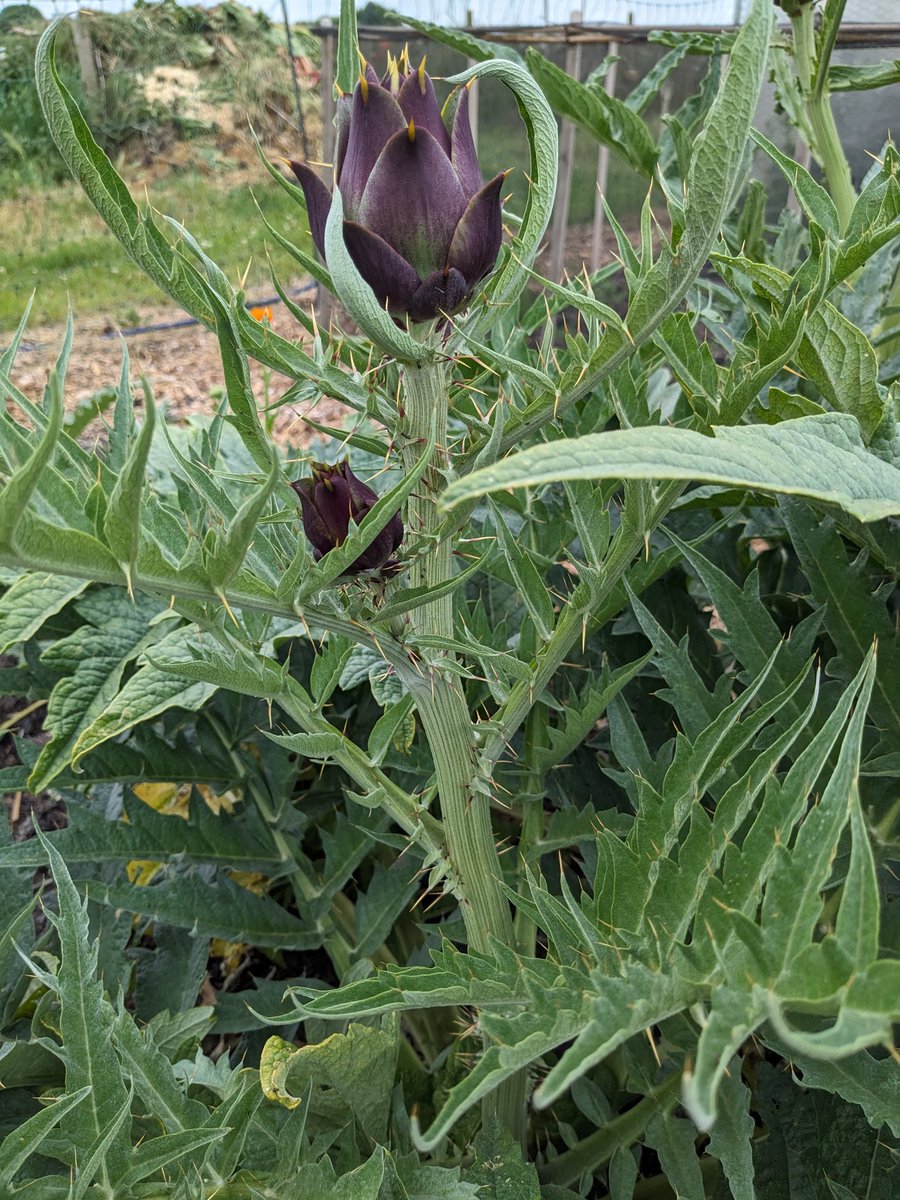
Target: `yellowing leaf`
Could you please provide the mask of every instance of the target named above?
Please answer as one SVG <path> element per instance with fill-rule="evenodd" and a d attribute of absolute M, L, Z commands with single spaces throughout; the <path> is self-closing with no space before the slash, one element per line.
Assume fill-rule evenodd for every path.
<path fill-rule="evenodd" d="M 266 1042 L 262 1051 L 259 1069 L 260 1082 L 265 1096 L 291 1110 L 299 1106 L 301 1102 L 300 1098 L 291 1094 L 286 1087 L 286 1078 L 295 1056 L 301 1053 L 298 1047 L 277 1036 L 272 1036 Z"/>
<path fill-rule="evenodd" d="M 234 810 L 234 805 L 242 799 L 242 792 L 238 789 L 230 790 L 220 794 L 216 793 L 207 784 L 195 784 L 196 790 L 211 811 L 218 816 L 223 811 L 230 815 Z"/>
<path fill-rule="evenodd" d="M 248 947 L 246 943 L 229 941 L 219 938 L 215 938 L 211 940 L 209 953 L 211 957 L 222 959 L 222 970 L 225 975 L 229 975 L 240 966 Z"/>
<path fill-rule="evenodd" d="M 166 815 L 175 815 L 188 820 L 191 785 L 171 783 L 147 783 L 133 785 L 132 790 L 137 797 L 157 812 Z"/>
<path fill-rule="evenodd" d="M 126 865 L 126 875 L 129 882 L 137 886 L 147 886 L 162 868 L 163 864 L 157 861 L 147 860 L 131 860 Z"/>
<path fill-rule="evenodd" d="M 186 820 L 189 816 L 189 804 L 192 785 L 171 783 L 148 783 L 132 785 L 135 795 L 155 811 L 164 815 L 176 815 Z M 206 784 L 195 784 L 195 789 L 209 809 L 217 816 L 224 812 L 232 815 L 235 805 L 243 799 L 240 789 L 229 790 L 219 794 Z"/>
<path fill-rule="evenodd" d="M 236 870 L 229 872 L 231 879 L 241 887 L 258 895 L 266 894 L 269 884 L 269 876 L 256 872 Z"/>

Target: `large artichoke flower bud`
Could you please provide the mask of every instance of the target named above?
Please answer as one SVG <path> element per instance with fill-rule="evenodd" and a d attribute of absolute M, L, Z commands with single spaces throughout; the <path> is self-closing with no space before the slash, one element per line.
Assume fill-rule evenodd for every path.
<path fill-rule="evenodd" d="M 432 81 L 423 66 L 411 70 L 405 51 L 399 60 L 390 57 L 387 73 L 381 81 L 367 63 L 351 98 L 343 95 L 338 102 L 335 178 L 344 203 L 344 242 L 359 272 L 391 315 L 420 322 L 455 312 L 469 300 L 475 285 L 493 269 L 502 239 L 501 192 L 505 172 L 485 184 L 478 163 L 469 121 L 467 88 L 456 91 L 441 114 Z M 291 166 L 304 191 L 313 241 L 324 259 L 324 234 L 332 197 L 327 187 L 308 165 L 292 161 Z"/>
<path fill-rule="evenodd" d="M 328 551 L 345 542 L 352 521 L 357 526 L 378 500 L 377 494 L 354 475 L 346 459 L 335 465 L 312 463 L 311 476 L 291 483 L 299 498 L 304 531 L 313 548 L 314 557 L 318 562 Z M 383 567 L 403 540 L 404 528 L 398 512 L 347 570 L 348 575 Z"/>

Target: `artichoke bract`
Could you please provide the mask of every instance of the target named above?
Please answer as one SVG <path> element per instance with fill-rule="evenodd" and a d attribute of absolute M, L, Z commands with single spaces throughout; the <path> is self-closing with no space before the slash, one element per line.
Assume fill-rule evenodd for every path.
<path fill-rule="evenodd" d="M 468 91 L 464 86 L 449 98 L 442 117 L 432 81 L 422 65 L 411 70 L 405 51 L 399 60 L 389 56 L 388 71 L 381 81 L 367 63 L 352 96 L 339 97 L 334 177 L 343 201 L 345 245 L 360 274 L 392 316 L 420 322 L 456 312 L 468 302 L 476 284 L 493 269 L 502 240 L 501 188 L 507 173 L 502 172 L 485 185 L 478 162 L 468 116 Z M 332 196 L 316 172 L 303 162 L 289 163 L 304 191 L 313 242 L 325 259 L 324 233 Z"/>
<path fill-rule="evenodd" d="M 311 476 L 290 483 L 300 501 L 302 524 L 316 561 L 346 540 L 352 523 L 357 526 L 378 500 L 377 494 L 354 475 L 346 459 L 335 465 L 312 463 Z M 347 569 L 346 574 L 354 574 L 383 567 L 402 542 L 405 530 L 398 512 L 366 549 Z"/>

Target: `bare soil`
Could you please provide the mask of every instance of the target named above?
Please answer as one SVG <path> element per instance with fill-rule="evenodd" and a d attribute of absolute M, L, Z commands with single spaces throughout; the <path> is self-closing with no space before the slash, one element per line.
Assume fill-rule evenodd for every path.
<path fill-rule="evenodd" d="M 199 324 L 186 327 L 162 329 L 126 338 L 134 385 L 144 375 L 151 386 L 156 403 L 165 406 L 168 420 L 179 424 L 195 414 L 211 414 L 215 405 L 212 392 L 224 386 L 217 337 Z M 66 409 L 71 410 L 100 390 L 115 386 L 122 366 L 122 340 L 105 319 L 78 321 L 66 381 Z M 64 333 L 55 326 L 32 329 L 17 358 L 12 374 L 13 381 L 31 400 L 40 400 Z M 312 413 L 310 406 L 287 405 L 276 416 L 274 435 L 278 441 L 304 447 L 312 438 L 300 416 Z M 251 381 L 259 409 L 275 402 L 292 381 L 256 363 L 251 363 Z M 286 338 L 302 340 L 307 336 L 281 306 L 269 306 L 271 327 Z M 335 401 L 324 396 L 314 407 L 317 421 L 340 424 L 345 409 Z M 145 315 L 145 326 L 165 325 L 186 319 L 182 311 L 169 306 Z"/>

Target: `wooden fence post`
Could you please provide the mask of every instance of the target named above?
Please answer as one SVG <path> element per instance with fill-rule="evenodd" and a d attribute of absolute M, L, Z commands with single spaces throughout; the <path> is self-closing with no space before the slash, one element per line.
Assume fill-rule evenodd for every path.
<path fill-rule="evenodd" d="M 76 49 L 82 83 L 86 94 L 96 95 L 100 89 L 100 81 L 95 54 L 88 28 L 83 17 L 78 15 L 72 20 L 73 36 Z"/>
<path fill-rule="evenodd" d="M 552 220 L 548 275 L 551 280 L 561 280 L 564 271 L 567 229 L 575 151 L 575 125 L 569 119 L 563 119 L 560 128 L 558 185 Z M 566 73 L 577 80 L 580 76 L 581 64 L 581 43 L 568 42 L 564 68 Z M 573 25 L 582 21 L 582 11 L 576 10 L 571 13 Z"/>
<path fill-rule="evenodd" d="M 470 84 L 468 103 L 469 121 L 476 153 L 478 148 L 479 128 L 479 81 L 476 77 Z M 473 23 L 473 15 L 472 10 L 468 8 L 466 21 L 467 27 L 471 27 Z M 467 68 L 475 65 L 477 60 L 473 59 L 466 59 Z"/>
<path fill-rule="evenodd" d="M 605 212 L 603 200 L 606 192 L 609 166 L 609 147 L 601 143 L 598 153 L 595 200 L 594 208 L 589 272 L 594 273 L 599 269 L 603 245 L 605 226 Z M 615 60 L 611 65 L 604 80 L 604 89 L 609 96 L 614 97 L 618 64 Z M 613 55 L 618 54 L 619 44 L 612 41 L 608 47 L 608 54 Z"/>

